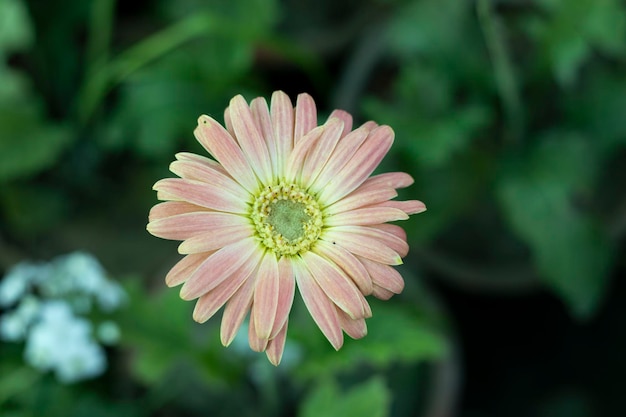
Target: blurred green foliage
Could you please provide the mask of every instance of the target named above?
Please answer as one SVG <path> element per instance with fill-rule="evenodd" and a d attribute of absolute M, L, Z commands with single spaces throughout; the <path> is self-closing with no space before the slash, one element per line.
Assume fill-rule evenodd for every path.
<path fill-rule="evenodd" d="M 356 386 L 346 393 L 342 393 L 339 387 L 331 380 L 330 382 L 322 381 L 322 383 L 309 397 L 302 407 L 300 417 L 313 417 L 321 415 L 332 417 L 383 417 L 388 415 L 388 408 L 390 400 L 390 394 L 383 381 L 378 378 L 374 378 Z"/>
<path fill-rule="evenodd" d="M 0 4 L 0 62 L 0 75 L 2 82 L 0 88 L 0 166 L 0 183 L 4 183 L 15 178 L 32 175 L 55 164 L 63 150 L 71 139 L 71 132 L 56 123 L 46 120 L 42 99 L 33 90 L 26 75 L 10 67 L 7 62 L 10 55 L 25 50 L 33 43 L 34 31 L 25 6 L 22 2 L 14 0 L 3 0 Z"/>
<path fill-rule="evenodd" d="M 146 0 L 135 3 L 106 0 L 0 0 L 0 270 L 22 259 L 45 258 L 82 247 L 95 253 L 115 275 L 123 276 L 131 301 L 116 319 L 122 329 L 123 347 L 109 352 L 115 359 L 105 378 L 86 384 L 64 386 L 23 366 L 18 347 L 0 345 L 0 406 L 3 416 L 82 416 L 257 415 L 346 416 L 437 415 L 429 407 L 438 394 L 434 371 L 443 363 L 454 367 L 454 343 L 458 343 L 449 316 L 425 281 L 441 279 L 480 291 L 505 288 L 512 293 L 537 284 L 563 301 L 574 320 L 591 320 L 602 305 L 611 277 L 617 274 L 626 228 L 626 116 L 626 7 L 621 0 L 374 0 L 361 2 L 246 0 Z M 406 260 L 407 292 L 385 304 L 374 302 L 368 337 L 334 352 L 297 301 L 283 363 L 277 370 L 236 340 L 228 350 L 219 346 L 219 318 L 201 326 L 191 321 L 191 307 L 160 282 L 175 260 L 175 245 L 149 237 L 144 230 L 148 208 L 156 201 L 149 187 L 164 175 L 175 151 L 203 152 L 192 136 L 198 114 L 207 113 L 219 119 L 232 95 L 269 96 L 274 89 L 313 93 L 323 114 L 341 104 L 360 122 L 370 119 L 393 126 L 397 141 L 382 168 L 409 172 L 417 183 L 402 194 L 425 201 L 430 211 L 405 223 L 412 250 Z M 404 403 L 416 393 L 393 389 L 396 367 L 407 368 L 429 383 L 419 397 L 421 414 L 391 405 Z M 541 406 L 541 415 L 568 416 L 581 400 L 558 394 Z"/>

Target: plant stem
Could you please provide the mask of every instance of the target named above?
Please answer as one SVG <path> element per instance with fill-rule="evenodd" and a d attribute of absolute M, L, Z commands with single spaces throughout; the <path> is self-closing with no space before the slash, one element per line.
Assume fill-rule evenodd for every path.
<path fill-rule="evenodd" d="M 382 25 L 373 25 L 365 31 L 359 43 L 350 57 L 337 85 L 333 101 L 333 107 L 340 108 L 353 113 L 361 111 L 359 110 L 357 103 L 365 88 L 372 72 L 386 51 L 387 41 L 384 35 L 386 28 Z"/>
<path fill-rule="evenodd" d="M 92 73 L 97 72 L 97 68 L 108 60 L 113 22 L 113 18 L 115 7 L 115 0 L 94 0 L 91 12 L 87 49 L 86 54 L 87 68 L 86 73 L 88 79 Z"/>
<path fill-rule="evenodd" d="M 524 133 L 524 118 L 521 100 L 519 94 L 512 61 L 505 42 L 505 34 L 500 21 L 494 13 L 492 5 L 492 0 L 477 0 L 476 4 L 479 23 L 482 29 L 493 67 L 498 91 L 504 110 L 509 130 L 508 135 L 508 140 L 514 144 L 518 143 L 522 140 Z"/>
<path fill-rule="evenodd" d="M 107 92 L 117 84 L 125 80 L 133 73 L 156 59 L 175 49 L 181 45 L 195 38 L 212 33 L 228 25 L 207 14 L 197 14 L 184 19 L 141 41 L 107 62 L 103 62 L 93 72 L 89 74 L 82 93 L 79 98 L 78 112 L 80 121 L 84 124 L 88 121 L 104 98 Z"/>

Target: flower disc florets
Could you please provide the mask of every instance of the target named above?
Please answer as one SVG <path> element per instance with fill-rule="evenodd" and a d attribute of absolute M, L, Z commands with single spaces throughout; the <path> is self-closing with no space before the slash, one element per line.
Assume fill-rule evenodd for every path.
<path fill-rule="evenodd" d="M 316 199 L 295 184 L 286 184 L 282 182 L 276 185 L 269 186 L 262 190 L 252 205 L 251 216 L 259 238 L 265 247 L 275 253 L 277 257 L 295 255 L 308 251 L 311 246 L 320 236 L 323 224 L 321 210 Z"/>

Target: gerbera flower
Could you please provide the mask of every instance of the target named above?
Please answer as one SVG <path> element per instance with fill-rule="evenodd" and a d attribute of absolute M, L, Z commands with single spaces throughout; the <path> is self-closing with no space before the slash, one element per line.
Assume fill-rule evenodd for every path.
<path fill-rule="evenodd" d="M 365 321 L 372 313 L 365 295 L 386 299 L 402 291 L 405 282 L 392 265 L 399 265 L 408 251 L 404 229 L 386 222 L 408 219 L 408 215 L 425 211 L 421 201 L 395 201 L 396 190 L 414 182 L 408 174 L 397 172 L 370 176 L 392 145 L 395 132 L 388 126 L 380 126 L 370 121 L 352 131 L 352 116 L 341 110 L 334 110 L 324 125 L 318 126 L 315 103 L 308 94 L 299 94 L 295 109 L 285 92 L 273 93 L 270 105 L 262 98 L 256 98 L 248 105 L 241 95 L 234 97 L 225 112 L 225 128 L 206 114 L 198 119 L 195 137 L 215 160 L 189 153 L 179 153 L 169 169 L 181 178 L 160 179 L 154 186 L 160 200 L 167 200 L 152 208 L 147 229 L 156 237 L 183 241 L 177 250 L 185 256 L 166 276 L 167 286 L 182 285 L 179 296 L 186 300 L 197 300 L 193 314 L 195 321 L 205 322 L 225 305 L 221 326 L 221 342 L 228 347 L 249 311 L 249 344 L 255 351 L 265 351 L 270 361 L 277 366 L 281 359 L 296 285 L 313 319 L 336 350 L 343 345 L 343 332 L 355 339 L 367 334 Z"/>

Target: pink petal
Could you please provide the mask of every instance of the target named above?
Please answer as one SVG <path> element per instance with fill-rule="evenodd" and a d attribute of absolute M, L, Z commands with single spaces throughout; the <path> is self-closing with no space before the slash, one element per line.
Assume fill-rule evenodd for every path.
<path fill-rule="evenodd" d="M 263 97 L 257 97 L 251 101 L 250 108 L 255 124 L 258 130 L 264 139 L 271 157 L 272 152 L 276 148 L 273 146 L 275 141 L 270 112 L 267 102 Z"/>
<path fill-rule="evenodd" d="M 324 232 L 323 239 L 327 241 L 340 246 L 354 254 L 385 264 L 396 265 L 403 264 L 400 255 L 390 247 L 380 236 L 386 233 L 376 229 L 360 226 L 340 226 L 330 228 Z M 393 239 L 396 236 L 390 235 Z"/>
<path fill-rule="evenodd" d="M 327 259 L 310 251 L 301 255 L 301 256 L 314 279 L 319 285 L 327 296 L 340 308 L 346 312 L 353 318 L 361 318 L 365 316 L 365 312 L 361 300 L 363 296 L 359 291 L 353 281 L 335 264 Z"/>
<path fill-rule="evenodd" d="M 348 134 L 340 140 L 323 169 L 315 181 L 311 186 L 311 190 L 316 193 L 321 192 L 330 181 L 334 180 L 338 173 L 343 167 L 351 156 L 353 156 L 358 149 L 367 138 L 369 134 L 371 126 L 370 124 L 365 124 Z"/>
<path fill-rule="evenodd" d="M 250 321 L 253 322 L 256 329 L 256 334 L 259 339 L 263 339 L 267 342 L 270 336 L 275 321 L 279 295 L 279 274 L 278 263 L 274 254 L 267 252 L 258 268 L 257 281 L 254 293 L 252 314 Z"/>
<path fill-rule="evenodd" d="M 397 225 L 387 224 L 381 224 L 377 225 L 370 226 L 370 227 L 378 229 L 385 232 L 393 235 L 398 238 L 403 242 L 407 242 L 407 235 L 405 230 L 401 227 Z"/>
<path fill-rule="evenodd" d="M 213 231 L 218 228 L 244 226 L 249 226 L 243 217 L 229 213 L 210 211 L 195 212 L 180 214 L 152 221 L 147 225 L 147 229 L 151 234 L 165 239 L 178 240 L 185 240 L 197 235 Z"/>
<path fill-rule="evenodd" d="M 294 182 L 299 177 L 306 158 L 311 149 L 312 149 L 319 138 L 324 132 L 326 126 L 320 126 L 310 131 L 309 133 L 300 139 L 287 159 L 286 164 L 285 178 L 289 182 Z"/>
<path fill-rule="evenodd" d="M 211 290 L 221 283 L 237 270 L 241 265 L 253 256 L 255 252 L 260 250 L 253 238 L 249 238 L 222 248 L 206 259 L 187 280 L 181 289 L 180 294 L 181 298 L 187 300 L 195 299 Z"/>
<path fill-rule="evenodd" d="M 362 296 L 361 301 L 362 301 L 365 313 L 364 319 L 365 317 L 365 319 L 373 317 L 372 316 L 372 311 L 370 306 L 366 298 Z"/>
<path fill-rule="evenodd" d="M 249 209 L 246 203 L 246 201 L 214 184 L 176 178 L 168 178 L 158 181 L 152 188 L 158 192 L 157 197 L 164 197 L 159 193 L 164 192 L 168 199 L 174 199 L 187 202 L 211 209 L 235 213 L 248 213 Z"/>
<path fill-rule="evenodd" d="M 274 182 L 277 179 L 279 174 L 282 174 L 282 171 L 278 171 L 278 153 L 275 151 L 277 146 L 270 113 L 266 100 L 261 97 L 251 100 L 250 108 L 256 125 L 264 139 L 268 150 L 271 164 L 272 176 Z"/>
<path fill-rule="evenodd" d="M 295 289 L 295 282 L 293 269 L 289 258 L 283 257 L 278 261 L 278 276 L 279 282 L 278 301 L 274 326 L 270 335 L 270 339 L 277 337 L 277 333 L 283 328 L 286 323 L 293 304 Z"/>
<path fill-rule="evenodd" d="M 298 287 L 305 304 L 315 322 L 334 348 L 338 351 L 343 344 L 343 335 L 336 308 L 334 303 L 329 299 L 315 280 L 301 259 L 294 258 L 293 267 Z"/>
<path fill-rule="evenodd" d="M 340 119 L 343 123 L 343 130 L 341 134 L 341 138 L 345 136 L 352 130 L 353 120 L 352 116 L 347 112 L 343 110 L 337 109 L 332 111 L 327 120 L 334 118 Z"/>
<path fill-rule="evenodd" d="M 179 285 L 186 281 L 191 274 L 210 256 L 214 253 L 212 251 L 207 253 L 203 253 L 188 255 L 181 259 L 167 274 L 165 280 L 167 285 L 171 287 Z"/>
<path fill-rule="evenodd" d="M 271 101 L 271 116 L 273 129 L 275 136 L 275 155 L 278 157 L 272 161 L 276 164 L 275 168 L 275 172 L 280 173 L 284 172 L 286 165 L 286 161 L 292 150 L 294 145 L 294 109 L 288 96 L 283 91 L 277 91 L 273 93 Z"/>
<path fill-rule="evenodd" d="M 220 333 L 221 342 L 225 347 L 230 345 L 248 312 L 252 304 L 252 300 L 256 279 L 252 276 L 244 282 L 244 283 L 230 299 L 227 303 L 222 318 Z"/>
<path fill-rule="evenodd" d="M 388 290 L 376 285 L 374 285 L 372 295 L 377 298 L 383 300 L 388 300 L 394 295 L 396 295 L 394 293 Z"/>
<path fill-rule="evenodd" d="M 360 187 L 342 199 L 341 199 L 325 209 L 325 212 L 330 215 L 339 213 L 362 207 L 371 205 L 389 200 L 397 196 L 397 192 L 392 188 L 385 188 L 363 189 Z"/>
<path fill-rule="evenodd" d="M 231 115 L 229 106 L 228 108 L 227 106 L 224 112 L 224 125 L 228 133 L 230 134 L 232 138 L 235 138 L 236 136 L 232 123 Z"/>
<path fill-rule="evenodd" d="M 261 352 L 265 350 L 268 343 L 268 339 L 259 337 L 259 334 L 253 317 L 257 315 L 256 311 L 256 307 L 253 302 L 250 313 L 251 317 L 249 321 L 249 330 L 248 335 L 249 345 L 252 350 L 257 352 Z"/>
<path fill-rule="evenodd" d="M 397 252 L 403 258 L 408 254 L 409 248 L 406 238 L 406 233 L 400 226 L 385 224 L 367 226 L 370 231 L 376 234 L 378 238 L 393 250 Z"/>
<path fill-rule="evenodd" d="M 426 207 L 424 203 L 417 200 L 399 201 L 393 200 L 384 202 L 369 206 L 372 207 L 392 207 L 400 210 L 406 213 L 407 215 L 416 214 L 426 211 Z"/>
<path fill-rule="evenodd" d="M 149 221 L 152 222 L 160 219 L 177 215 L 195 212 L 207 211 L 208 209 L 187 202 L 177 201 L 168 201 L 159 203 L 151 208 L 149 215 Z"/>
<path fill-rule="evenodd" d="M 229 108 L 231 121 L 235 133 L 235 137 L 247 158 L 251 163 L 253 169 L 261 181 L 265 184 L 271 183 L 272 179 L 272 168 L 268 148 L 263 137 L 254 120 L 252 113 L 245 100 L 242 95 L 236 95 L 230 102 Z"/>
<path fill-rule="evenodd" d="M 405 220 L 409 218 L 407 214 L 402 210 L 390 207 L 376 207 L 370 207 L 352 210 L 334 215 L 326 218 L 325 223 L 326 226 L 359 225 L 370 225 L 383 223 L 400 220 Z"/>
<path fill-rule="evenodd" d="M 199 298 L 195 306 L 193 313 L 193 317 L 195 321 L 202 323 L 206 321 L 210 318 L 226 303 L 241 286 L 245 280 L 250 278 L 251 273 L 256 269 L 256 266 L 260 260 L 260 256 L 257 256 L 245 263 L 227 279 L 215 288 Z"/>
<path fill-rule="evenodd" d="M 354 154 L 345 154 L 336 156 L 342 158 L 346 161 L 341 170 L 334 170 L 329 173 L 332 178 L 321 191 L 319 196 L 320 200 L 324 201 L 330 204 L 342 198 L 362 184 L 380 163 L 389 150 L 393 142 L 394 136 L 393 130 L 387 126 L 380 126 L 370 132 L 366 140 Z"/>
<path fill-rule="evenodd" d="M 414 182 L 413 178 L 409 174 L 402 172 L 393 172 L 389 173 L 385 173 L 376 175 L 369 178 L 364 182 L 362 186 L 373 187 L 379 187 L 399 189 L 400 188 L 405 188 L 413 184 Z"/>
<path fill-rule="evenodd" d="M 381 287 L 395 294 L 400 294 L 404 288 L 404 281 L 399 272 L 390 266 L 381 264 L 361 257 L 360 260 L 369 273 L 374 285 Z"/>
<path fill-rule="evenodd" d="M 317 112 L 315 103 L 312 97 L 306 93 L 298 94 L 295 110 L 294 143 L 297 144 L 299 140 L 317 126 Z"/>
<path fill-rule="evenodd" d="M 364 128 L 368 130 L 368 131 L 372 131 L 373 130 L 379 126 L 376 122 L 372 121 L 368 121 L 364 123 L 358 128 Z"/>
<path fill-rule="evenodd" d="M 199 155 L 191 153 L 185 152 L 180 152 L 175 154 L 175 158 L 180 161 L 187 161 L 205 165 L 206 166 L 218 171 L 232 179 L 224 167 L 218 162 L 206 157 Z"/>
<path fill-rule="evenodd" d="M 179 254 L 191 254 L 216 250 L 241 240 L 245 239 L 254 235 L 254 230 L 252 226 L 247 224 L 242 224 L 237 226 L 232 226 L 217 228 L 206 233 L 198 234 L 187 239 L 179 245 L 178 250 Z"/>
<path fill-rule="evenodd" d="M 353 319 L 344 312 L 337 308 L 337 312 L 342 329 L 353 339 L 359 339 L 367 335 L 367 327 L 364 318 Z"/>
<path fill-rule="evenodd" d="M 230 177 L 215 169 L 198 162 L 190 161 L 175 161 L 170 164 L 170 171 L 185 179 L 203 182 L 220 188 L 235 196 L 241 200 L 247 201 L 251 198 L 250 193 Z"/>
<path fill-rule="evenodd" d="M 323 168 L 332 152 L 335 148 L 341 136 L 343 129 L 343 123 L 340 119 L 332 118 L 324 125 L 324 129 L 320 137 L 315 142 L 307 154 L 303 164 L 300 180 L 305 186 L 311 183 L 319 174 Z"/>
<path fill-rule="evenodd" d="M 276 336 L 270 340 L 266 348 L 266 354 L 270 362 L 275 366 L 279 366 L 284 350 L 285 344 L 288 325 L 287 320 L 280 329 Z"/>
<path fill-rule="evenodd" d="M 226 302 L 230 296 L 226 291 L 220 291 L 222 285 L 200 297 L 196 303 L 192 314 L 193 320 L 199 323 L 204 323 L 214 315 Z M 231 280 L 223 284 L 231 284 Z M 239 285 L 243 282 L 237 282 Z M 236 290 L 238 286 L 233 289 Z"/>
<path fill-rule="evenodd" d="M 368 272 L 359 260 L 350 252 L 339 246 L 330 243 L 323 240 L 319 240 L 314 247 L 314 251 L 318 254 L 328 259 L 340 267 L 352 280 L 357 286 L 360 291 L 365 295 L 371 294 L 372 290 L 372 282 Z"/>
<path fill-rule="evenodd" d="M 228 172 L 237 181 L 250 192 L 256 192 L 258 188 L 258 183 L 250 166 L 241 149 L 233 137 L 218 123 L 213 119 L 203 114 L 198 120 L 198 127 L 194 130 L 194 134 L 197 139 L 202 145 Z"/>

